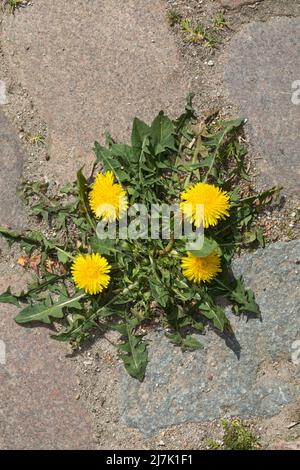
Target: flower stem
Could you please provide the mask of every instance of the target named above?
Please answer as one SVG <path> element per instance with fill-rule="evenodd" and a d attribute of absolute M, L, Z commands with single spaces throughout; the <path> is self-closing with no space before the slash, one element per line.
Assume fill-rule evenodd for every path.
<path fill-rule="evenodd" d="M 71 255 L 71 254 L 60 248 L 55 245 L 53 245 L 54 250 L 55 249 L 69 258 L 73 260 L 74 258 L 75 257 Z"/>
<path fill-rule="evenodd" d="M 158 254 L 159 256 L 163 256 L 171 252 L 173 248 L 175 241 L 173 236 L 169 241 L 167 245 L 164 249 L 159 251 Z"/>
<path fill-rule="evenodd" d="M 198 136 L 198 137 L 196 141 L 195 148 L 192 159 L 191 163 L 194 164 L 197 162 L 197 158 L 199 153 L 199 137 L 201 140 L 201 136 Z M 189 185 L 191 176 L 193 172 L 193 169 L 188 175 L 186 179 L 184 184 L 184 188 L 188 188 L 186 187 Z M 197 170 L 197 174 L 200 180 L 200 175 L 199 170 Z"/>

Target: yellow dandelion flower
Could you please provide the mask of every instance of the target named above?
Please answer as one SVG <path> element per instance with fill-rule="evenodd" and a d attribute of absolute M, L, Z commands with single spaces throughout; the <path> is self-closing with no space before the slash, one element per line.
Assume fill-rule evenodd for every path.
<path fill-rule="evenodd" d="M 96 217 L 101 218 L 105 221 L 112 222 L 122 217 L 127 210 L 128 204 L 126 193 L 120 184 L 114 183 L 114 174 L 109 170 L 105 175 L 100 173 L 97 174 L 94 184 L 92 185 L 92 189 L 89 195 L 90 206 Z"/>
<path fill-rule="evenodd" d="M 184 276 L 191 281 L 195 283 L 205 282 L 209 282 L 213 280 L 217 274 L 222 271 L 221 266 L 221 259 L 219 255 L 215 252 L 205 257 L 200 257 L 194 256 L 191 252 L 187 252 L 187 256 L 181 260 L 182 271 Z"/>
<path fill-rule="evenodd" d="M 111 269 L 111 267 L 106 259 L 98 253 L 92 253 L 91 255 L 87 254 L 80 254 L 76 256 L 72 265 L 71 270 L 73 279 L 76 286 L 81 289 L 84 289 L 87 294 L 97 294 L 103 291 L 103 289 L 107 287 L 111 279 L 109 274 Z"/>
<path fill-rule="evenodd" d="M 217 225 L 219 219 L 223 219 L 229 216 L 229 211 L 230 205 L 228 193 L 213 185 L 199 182 L 196 185 L 188 187 L 181 195 L 182 201 L 180 205 L 180 208 L 184 215 L 198 228 L 203 222 L 204 228 Z M 196 207 L 203 204 L 203 212 Z"/>

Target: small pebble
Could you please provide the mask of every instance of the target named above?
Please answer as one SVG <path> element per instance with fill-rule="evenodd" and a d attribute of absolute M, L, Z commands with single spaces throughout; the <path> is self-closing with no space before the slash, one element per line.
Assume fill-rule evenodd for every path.
<path fill-rule="evenodd" d="M 214 62 L 211 60 L 210 59 L 207 63 L 208 66 L 214 66 Z"/>

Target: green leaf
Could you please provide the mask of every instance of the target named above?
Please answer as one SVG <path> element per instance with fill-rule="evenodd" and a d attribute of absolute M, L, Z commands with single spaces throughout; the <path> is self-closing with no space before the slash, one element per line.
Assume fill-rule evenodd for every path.
<path fill-rule="evenodd" d="M 197 117 L 192 102 L 195 95 L 194 93 L 190 93 L 187 95 L 186 102 L 185 111 L 175 122 L 176 129 L 176 133 L 178 133 L 184 129 L 191 121 Z"/>
<path fill-rule="evenodd" d="M 212 176 L 216 177 L 218 173 L 217 169 L 215 165 L 215 162 L 219 155 L 219 151 L 223 143 L 226 136 L 233 131 L 239 128 L 245 121 L 244 119 L 238 119 L 230 121 L 224 122 L 224 123 L 220 131 L 212 136 L 209 136 L 208 140 L 204 143 L 209 147 L 213 147 L 214 151 L 211 163 L 202 182 L 207 183 L 208 177 L 212 175 Z"/>
<path fill-rule="evenodd" d="M 5 293 L 0 294 L 0 303 L 7 303 L 19 306 L 19 303 L 18 296 L 12 294 L 10 288 L 10 286 Z"/>
<path fill-rule="evenodd" d="M 52 323 L 50 317 L 57 318 L 63 318 L 63 309 L 67 307 L 81 309 L 81 305 L 78 300 L 82 299 L 85 295 L 85 293 L 81 292 L 70 298 L 62 294 L 61 294 L 57 303 L 53 304 L 51 298 L 49 297 L 42 303 L 30 305 L 26 307 L 14 318 L 17 323 L 24 323 L 36 321 L 42 322 L 48 324 Z"/>
<path fill-rule="evenodd" d="M 166 333 L 166 337 L 171 341 L 171 343 L 175 344 L 177 346 L 181 346 L 182 344 L 182 337 L 180 333 L 178 332 L 175 332 L 171 333 Z"/>
<path fill-rule="evenodd" d="M 144 145 L 145 138 L 150 135 L 150 127 L 145 123 L 139 119 L 138 118 L 134 118 L 131 137 L 131 144 L 135 151 L 135 153 L 140 153 Z"/>
<path fill-rule="evenodd" d="M 157 280 L 150 279 L 149 282 L 152 296 L 157 303 L 163 307 L 166 307 L 169 299 L 169 294 L 168 290 L 164 287 L 164 285 Z"/>
<path fill-rule="evenodd" d="M 120 356 L 124 363 L 126 369 L 131 376 L 141 381 L 144 379 L 146 367 L 148 362 L 148 354 L 146 344 L 142 339 L 142 335 L 137 335 L 133 333 L 138 324 L 139 323 L 137 319 L 133 318 L 134 319 L 126 319 L 125 323 L 113 326 L 126 338 L 122 344 L 118 345 L 118 347 L 121 352 Z"/>
<path fill-rule="evenodd" d="M 178 330 L 177 332 L 167 333 L 166 332 L 166 337 L 175 345 L 180 347 L 184 350 L 193 350 L 202 349 L 203 345 L 192 335 L 190 335 L 182 336 L 180 332 Z"/>
<path fill-rule="evenodd" d="M 115 240 L 109 239 L 100 239 L 96 236 L 93 236 L 89 241 L 93 252 L 97 252 L 103 255 L 106 254 L 111 254 L 111 253 L 116 251 L 114 247 L 115 247 Z"/>
<path fill-rule="evenodd" d="M 235 279 L 234 283 L 231 287 L 231 292 L 228 297 L 237 304 L 235 310 L 237 314 L 242 311 L 246 311 L 251 312 L 259 316 L 259 308 L 255 300 L 255 297 L 253 291 L 245 288 L 244 283 L 242 277 L 240 277 Z"/>
<path fill-rule="evenodd" d="M 251 244 L 256 241 L 257 237 L 256 231 L 247 231 L 243 233 L 243 237 L 242 240 L 244 244 Z"/>
<path fill-rule="evenodd" d="M 87 318 L 83 315 L 79 314 L 75 314 L 67 318 L 68 326 L 62 331 L 56 335 L 50 335 L 51 338 L 57 341 L 64 342 L 70 342 L 78 344 L 85 338 L 89 335 L 89 330 L 96 326 L 94 321 Z"/>
<path fill-rule="evenodd" d="M 265 247 L 264 230 L 262 227 L 259 227 L 256 231 L 256 237 L 258 242 L 261 247 Z"/>
<path fill-rule="evenodd" d="M 19 306 L 19 302 L 25 302 L 29 298 L 35 298 L 38 293 L 46 289 L 46 287 L 52 286 L 63 279 L 64 279 L 64 276 L 54 275 L 50 275 L 44 276 L 44 282 L 36 282 L 31 285 L 29 289 L 25 292 L 23 291 L 19 294 L 11 294 L 11 288 L 9 287 L 6 292 L 0 295 L 0 303 L 7 303 Z"/>
<path fill-rule="evenodd" d="M 96 140 L 94 144 L 94 149 L 96 156 L 96 161 L 102 163 L 105 172 L 112 171 L 115 176 L 120 184 L 123 181 L 127 181 L 128 177 L 126 172 L 122 170 L 122 164 L 118 160 L 112 153 L 110 149 L 107 149 L 99 144 Z"/>
<path fill-rule="evenodd" d="M 110 147 L 111 149 L 112 145 L 116 142 L 115 141 L 112 136 L 107 130 L 105 133 L 105 143 L 109 149 Z"/>
<path fill-rule="evenodd" d="M 172 122 L 168 117 L 164 115 L 162 110 L 154 120 L 151 125 L 151 142 L 153 146 L 155 155 L 162 153 L 167 149 L 176 151 L 174 135 L 174 126 Z"/>
<path fill-rule="evenodd" d="M 95 228 L 95 224 L 90 214 L 90 210 L 88 198 L 88 190 L 86 178 L 84 176 L 82 172 L 82 167 L 77 173 L 77 183 L 80 201 L 83 209 L 86 216 L 87 220 L 93 229 Z"/>
<path fill-rule="evenodd" d="M 227 135 L 241 127 L 245 122 L 245 118 L 241 118 L 229 121 L 225 121 L 222 126 L 221 130 L 212 136 L 209 137 L 206 143 L 207 145 L 212 146 L 219 148 L 222 143 Z"/>
<path fill-rule="evenodd" d="M 51 244 L 40 232 L 36 231 L 28 231 L 10 230 L 4 227 L 0 226 L 0 235 L 7 239 L 9 243 L 15 242 L 20 243 L 21 247 L 25 249 L 26 253 L 30 253 L 34 248 L 39 247 L 49 248 Z"/>
<path fill-rule="evenodd" d="M 219 247 L 218 243 L 213 239 L 205 236 L 204 238 L 204 242 L 202 248 L 199 250 L 191 250 L 194 256 L 203 257 L 205 257 L 209 255 Z"/>
<path fill-rule="evenodd" d="M 202 333 L 204 330 L 204 324 L 200 321 L 193 319 L 192 324 L 193 328 L 194 328 L 200 332 Z"/>
<path fill-rule="evenodd" d="M 106 163 L 110 161 L 111 157 L 111 153 L 110 149 L 108 149 L 102 146 L 96 141 L 94 143 L 94 151 L 96 155 L 96 161 L 99 163 Z M 112 167 L 108 168 L 111 169 L 113 172 L 114 168 Z"/>
<path fill-rule="evenodd" d="M 199 309 L 200 309 L 202 314 L 207 318 L 212 321 L 213 325 L 219 330 L 223 333 L 225 326 L 229 324 L 228 320 L 222 307 L 216 305 L 212 305 L 207 302 L 199 305 Z"/>
<path fill-rule="evenodd" d="M 201 349 L 203 348 L 203 345 L 199 342 L 198 338 L 197 340 L 193 335 L 186 335 L 182 340 L 182 345 L 183 349 L 188 349 L 192 350 Z"/>
<path fill-rule="evenodd" d="M 69 257 L 67 253 L 66 253 L 62 250 L 57 250 L 57 256 L 59 261 L 64 264 L 65 263 L 68 261 Z"/>
<path fill-rule="evenodd" d="M 123 165 L 125 165 L 128 171 L 129 169 L 130 171 L 130 166 L 133 164 L 137 163 L 137 160 L 135 156 L 134 150 L 129 145 L 125 144 L 113 144 L 110 150 L 112 156 L 117 157 L 119 157 L 122 161 Z"/>

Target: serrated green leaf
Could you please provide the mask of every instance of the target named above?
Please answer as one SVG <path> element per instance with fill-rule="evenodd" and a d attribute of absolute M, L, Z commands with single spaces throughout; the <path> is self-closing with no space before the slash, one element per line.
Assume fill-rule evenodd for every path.
<path fill-rule="evenodd" d="M 134 332 L 135 329 L 138 324 L 138 320 L 134 318 L 132 319 L 126 319 L 123 324 L 115 325 L 115 329 L 117 329 L 126 338 L 122 344 L 118 345 L 120 352 L 120 356 L 124 363 L 126 369 L 131 376 L 141 381 L 144 379 L 145 372 L 148 360 L 148 353 L 147 349 L 146 344 L 142 339 L 142 335 L 135 335 Z"/>
<path fill-rule="evenodd" d="M 106 254 L 110 254 L 115 251 L 114 246 L 115 248 L 115 240 L 109 239 L 100 239 L 96 236 L 93 236 L 89 241 L 93 252 L 97 252 L 103 255 Z"/>
<path fill-rule="evenodd" d="M 206 143 L 210 146 L 214 146 L 218 148 L 219 148 L 222 143 L 227 135 L 233 131 L 237 130 L 239 128 L 245 123 L 245 119 L 244 118 L 241 118 L 237 119 L 223 122 L 223 124 L 221 130 L 215 134 L 209 137 Z"/>
<path fill-rule="evenodd" d="M 259 316 L 259 308 L 255 300 L 254 292 L 250 289 L 246 289 L 244 285 L 243 279 L 240 277 L 236 278 L 233 285 L 231 285 L 231 291 L 229 295 L 229 298 L 236 303 L 238 308 L 237 310 L 238 312 L 242 311 L 246 311 L 251 312 Z"/>
<path fill-rule="evenodd" d="M 170 333 L 166 333 L 166 337 L 169 339 L 171 343 L 175 344 L 177 346 L 181 346 L 182 344 L 182 337 L 180 333 L 178 332 L 174 332 Z"/>
<path fill-rule="evenodd" d="M 225 326 L 229 323 L 223 308 L 219 306 L 215 305 L 211 305 L 207 302 L 199 305 L 199 308 L 202 314 L 207 318 L 212 321 L 213 325 L 219 330 L 223 333 Z"/>
<path fill-rule="evenodd" d="M 124 167 L 125 165 L 126 170 L 130 172 L 133 168 L 132 167 L 136 164 L 138 160 L 135 153 L 133 148 L 126 144 L 113 144 L 110 150 L 112 156 L 116 157 L 121 160 L 121 161 Z"/>
<path fill-rule="evenodd" d="M 62 294 L 60 296 L 58 302 L 52 304 L 50 297 L 43 302 L 36 304 L 30 305 L 26 307 L 14 318 L 17 323 L 24 323 L 36 321 L 42 322 L 48 324 L 52 323 L 50 317 L 57 318 L 63 318 L 63 308 L 76 308 L 81 309 L 81 305 L 78 300 L 82 299 L 85 295 L 85 293 L 81 292 L 69 298 Z"/>
<path fill-rule="evenodd" d="M 0 295 L 0 303 L 9 303 L 14 305 L 19 306 L 19 302 L 23 302 L 29 299 L 29 298 L 34 299 L 38 293 L 46 289 L 46 288 L 54 285 L 61 280 L 64 279 L 64 276 L 54 275 L 45 276 L 45 280 L 41 282 L 36 282 L 29 286 L 30 288 L 25 292 L 23 291 L 19 294 L 11 294 L 11 288 L 9 287 L 6 292 Z"/>
<path fill-rule="evenodd" d="M 10 286 L 5 293 L 0 294 L 0 303 L 7 303 L 19 306 L 19 303 L 18 296 L 12 294 L 10 288 Z"/>
<path fill-rule="evenodd" d="M 151 133 L 150 135 L 151 139 L 151 143 L 154 149 L 154 154 L 157 155 L 164 152 L 167 148 L 168 149 L 176 151 L 174 135 L 173 135 L 175 130 L 172 121 L 161 111 L 157 117 L 153 121 L 151 125 Z"/>
<path fill-rule="evenodd" d="M 128 179 L 127 173 L 122 169 L 122 165 L 118 160 L 112 153 L 110 149 L 107 149 L 99 144 L 96 140 L 94 146 L 94 151 L 96 155 L 96 161 L 102 163 L 105 172 L 112 171 L 112 172 L 120 184 Z"/>
<path fill-rule="evenodd" d="M 135 153 L 140 153 L 144 146 L 144 142 L 146 137 L 149 136 L 150 132 L 150 127 L 145 123 L 139 119 L 138 118 L 134 118 L 131 137 L 131 143 Z"/>
<path fill-rule="evenodd" d="M 76 314 L 71 317 L 67 318 L 68 325 L 63 331 L 56 335 L 50 335 L 51 338 L 57 341 L 65 342 L 69 342 L 73 341 L 79 344 L 82 339 L 86 336 L 84 332 L 88 330 L 87 325 L 87 319 L 82 314 Z"/>
<path fill-rule="evenodd" d="M 244 244 L 250 244 L 257 240 L 256 232 L 254 231 L 247 231 L 243 233 L 243 236 L 242 240 Z"/>
<path fill-rule="evenodd" d="M 21 247 L 25 249 L 27 253 L 30 253 L 34 248 L 42 246 L 47 249 L 50 248 L 51 244 L 40 232 L 36 231 L 32 231 L 24 230 L 26 231 L 14 230 L 10 230 L 4 227 L 0 226 L 0 235 L 7 239 L 9 243 L 15 242 L 20 243 Z"/>
<path fill-rule="evenodd" d="M 187 335 L 183 337 L 182 342 L 182 347 L 185 349 L 189 349 L 193 350 L 202 349 L 203 347 L 203 346 L 199 341 L 199 340 L 192 335 Z"/>
<path fill-rule="evenodd" d="M 189 93 L 186 98 L 186 104 L 184 113 L 175 121 L 176 131 L 177 133 L 182 132 L 180 133 L 184 133 L 185 128 L 189 125 L 191 121 L 197 117 L 192 103 L 195 95 L 194 93 Z"/>
<path fill-rule="evenodd" d="M 94 150 L 96 157 L 96 161 L 99 163 L 107 163 L 109 167 L 110 166 L 111 154 L 111 153 L 110 149 L 108 149 L 99 144 L 96 140 L 94 143 Z M 112 168 L 111 166 L 110 168 L 112 172 L 114 170 L 113 166 Z"/>
<path fill-rule="evenodd" d="M 150 279 L 149 281 L 151 292 L 152 295 L 154 299 L 160 306 L 165 307 L 166 307 L 169 299 L 169 293 L 162 283 L 160 283 L 156 280 Z"/>

